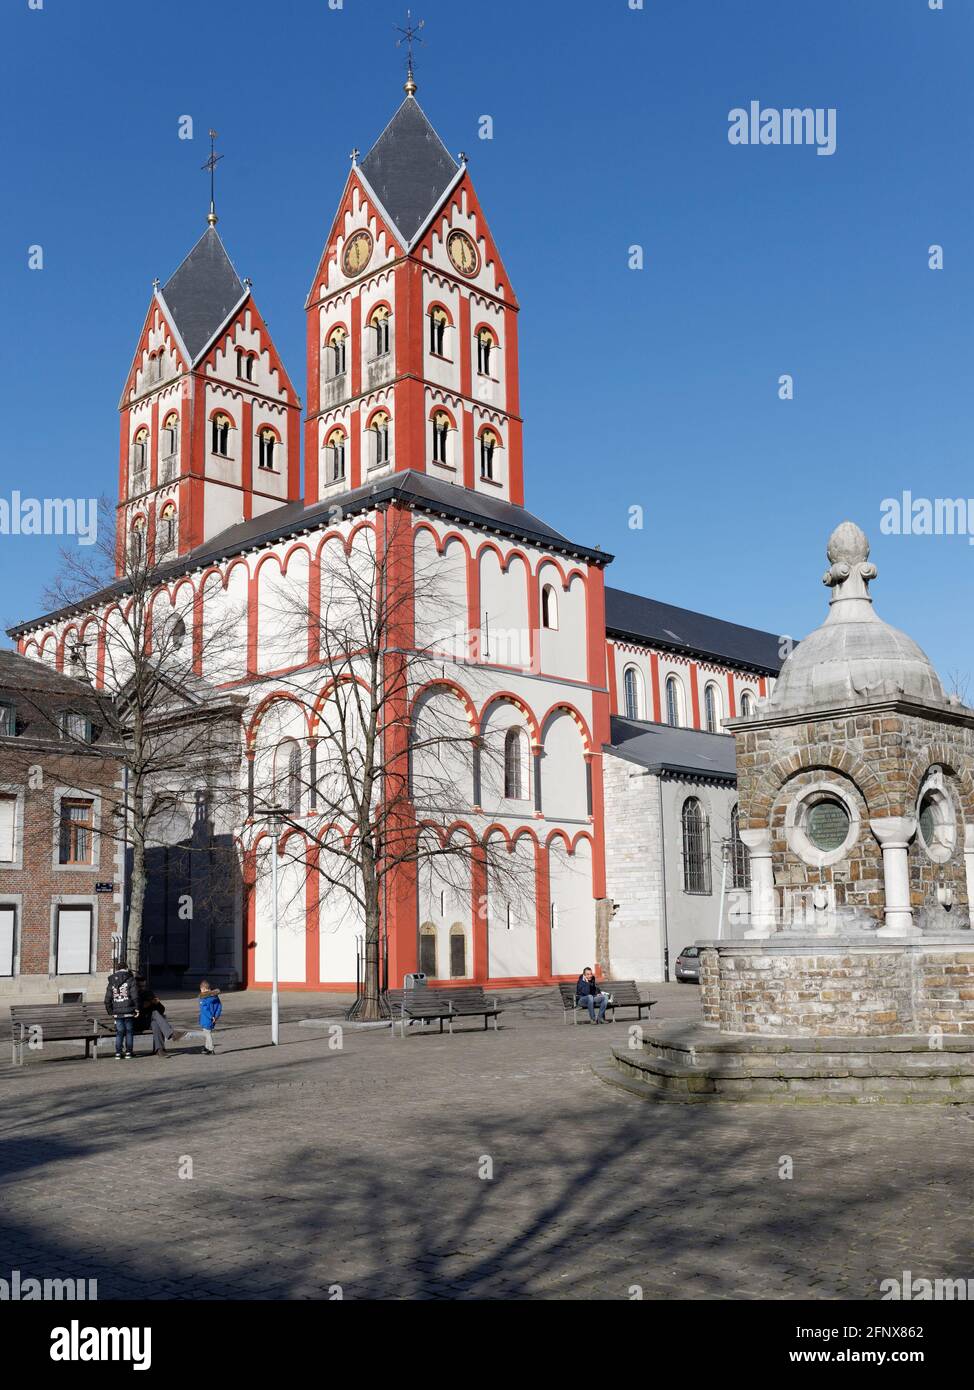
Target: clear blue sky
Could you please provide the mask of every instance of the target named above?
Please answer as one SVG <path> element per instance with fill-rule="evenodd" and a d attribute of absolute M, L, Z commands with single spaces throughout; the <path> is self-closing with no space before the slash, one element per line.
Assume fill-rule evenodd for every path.
<path fill-rule="evenodd" d="M 970 99 L 974 4 L 953 0 L 932 12 L 926 0 L 648 0 L 635 12 L 626 0 L 493 0 L 489 6 L 413 0 L 427 26 L 417 68 L 420 101 L 450 149 L 464 151 L 520 301 L 527 505 L 572 537 L 615 553 L 610 583 L 776 632 L 804 635 L 824 613 L 824 540 L 839 518 L 854 517 L 873 537 L 879 611 L 919 640 L 942 671 L 974 674 L 969 632 L 974 550 L 965 537 L 880 537 L 880 501 L 890 495 L 973 496 L 974 106 Z M 304 391 L 304 298 L 343 185 L 353 144 L 366 151 L 400 101 L 403 72 L 392 26 L 405 18 L 400 0 L 275 0 L 43 0 L 5 0 L 0 26 L 3 129 L 2 298 L 3 496 L 114 495 L 117 477 L 117 402 L 156 275 L 164 281 L 204 228 L 206 127 L 220 131 L 219 228 L 240 274 L 247 276 L 299 390 Z M 727 142 L 728 112 L 757 99 L 766 107 L 836 107 L 837 153 L 826 158 L 805 147 L 734 147 Z M 4 626 L 37 612 L 58 542 L 0 537 L 0 621 Z M 27 246 L 44 246 L 44 271 L 27 271 Z M 927 269 L 929 244 L 944 245 L 945 270 Z M 180 115 L 194 116 L 196 140 L 177 139 Z M 794 375 L 795 400 L 778 400 L 780 374 Z M 645 270 L 627 268 L 628 247 L 645 246 Z M 482 114 L 494 117 L 494 140 L 477 139 Z M 644 530 L 628 529 L 631 506 L 645 508 Z"/>

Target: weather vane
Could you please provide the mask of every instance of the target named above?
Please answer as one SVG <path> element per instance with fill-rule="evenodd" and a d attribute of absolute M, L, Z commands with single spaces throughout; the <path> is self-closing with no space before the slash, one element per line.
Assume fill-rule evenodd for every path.
<path fill-rule="evenodd" d="M 420 32 L 425 26 L 425 20 L 420 20 L 415 26 L 412 22 L 411 10 L 407 9 L 406 27 L 394 26 L 401 37 L 396 44 L 397 48 L 407 45 L 407 80 L 405 86 L 407 96 L 415 96 L 417 85 L 414 79 L 413 44 L 423 44 L 423 39 L 418 37 Z"/>
<path fill-rule="evenodd" d="M 210 226 L 215 226 L 218 220 L 215 210 L 215 171 L 216 165 L 223 156 L 215 153 L 215 141 L 218 135 L 215 130 L 210 129 L 209 134 L 211 147 L 210 156 L 201 168 L 210 172 L 210 184 L 211 190 L 210 207 L 207 219 Z"/>

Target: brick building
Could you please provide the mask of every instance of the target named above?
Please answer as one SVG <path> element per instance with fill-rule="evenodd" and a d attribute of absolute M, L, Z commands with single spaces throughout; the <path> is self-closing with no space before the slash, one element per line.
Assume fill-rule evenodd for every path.
<path fill-rule="evenodd" d="M 96 994 L 111 964 L 112 934 L 120 930 L 122 869 L 121 828 L 116 809 L 120 799 L 121 771 L 89 691 L 81 682 L 9 651 L 0 651 L 0 997 L 57 1002 L 60 998 Z"/>

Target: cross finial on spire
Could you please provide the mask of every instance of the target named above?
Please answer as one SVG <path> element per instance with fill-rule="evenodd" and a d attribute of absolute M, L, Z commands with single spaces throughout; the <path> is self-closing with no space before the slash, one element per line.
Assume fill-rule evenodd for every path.
<path fill-rule="evenodd" d="M 417 85 L 414 78 L 413 47 L 416 43 L 423 44 L 422 38 L 418 37 L 420 32 L 425 27 L 425 20 L 420 20 L 415 26 L 412 22 L 411 10 L 407 9 L 406 23 L 405 27 L 394 26 L 402 36 L 396 43 L 397 48 L 407 45 L 407 80 L 404 87 L 407 96 L 415 96 Z"/>
<path fill-rule="evenodd" d="M 353 147 L 353 148 L 349 155 L 353 168 L 357 166 L 358 157 L 360 153 L 359 147 Z"/>
<path fill-rule="evenodd" d="M 210 172 L 210 206 L 207 218 L 208 223 L 211 227 L 215 226 L 218 220 L 215 210 L 215 166 L 224 155 L 217 155 L 215 151 L 215 141 L 218 133 L 210 128 L 209 133 L 211 147 L 210 156 L 201 168 Z"/>

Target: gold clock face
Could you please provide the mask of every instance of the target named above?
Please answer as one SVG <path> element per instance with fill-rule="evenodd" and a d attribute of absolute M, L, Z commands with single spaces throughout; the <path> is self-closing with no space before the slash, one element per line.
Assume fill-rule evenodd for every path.
<path fill-rule="evenodd" d="M 344 271 L 347 276 L 353 276 L 362 272 L 368 264 L 371 258 L 373 247 L 372 237 L 367 231 L 361 230 L 353 235 L 347 243 L 344 249 L 342 263 Z"/>
<path fill-rule="evenodd" d="M 478 251 L 473 242 L 467 234 L 461 231 L 453 231 L 448 238 L 447 248 L 450 259 L 455 268 L 465 276 L 473 276 L 479 268 L 480 259 Z"/>

